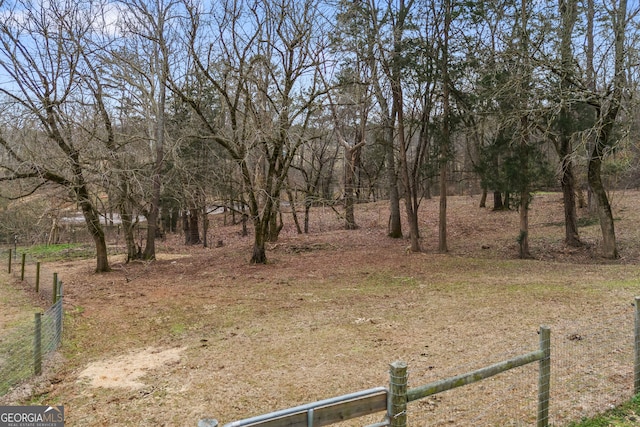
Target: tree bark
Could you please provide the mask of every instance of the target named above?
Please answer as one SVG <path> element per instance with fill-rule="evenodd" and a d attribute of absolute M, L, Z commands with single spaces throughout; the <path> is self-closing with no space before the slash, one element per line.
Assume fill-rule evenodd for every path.
<path fill-rule="evenodd" d="M 581 246 L 582 242 L 580 241 L 577 223 L 576 196 L 575 198 L 575 179 L 573 171 L 573 162 L 568 154 L 562 159 L 562 169 L 561 184 L 563 195 L 563 199 L 565 223 L 565 242 L 568 246 L 577 247 Z"/>
<path fill-rule="evenodd" d="M 439 219 L 439 242 L 438 251 L 445 254 L 448 250 L 447 239 L 447 170 L 450 142 L 450 93 L 449 70 L 448 64 L 449 58 L 449 35 L 451 23 L 451 0 L 445 0 L 444 25 L 443 38 L 441 48 L 442 52 L 441 63 L 441 68 L 443 83 L 443 115 L 442 138 L 439 155 L 440 159 L 439 165 L 440 169 L 440 188 Z"/>
<path fill-rule="evenodd" d="M 302 234 L 302 229 L 301 229 L 297 213 L 296 202 L 294 195 L 291 189 L 288 187 L 286 191 L 288 198 L 291 211 L 293 220 L 296 228 L 297 234 Z"/>
<path fill-rule="evenodd" d="M 488 193 L 488 192 L 486 187 L 483 187 L 480 201 L 479 206 L 481 208 L 486 208 L 486 201 Z"/>
<path fill-rule="evenodd" d="M 189 212 L 186 208 L 182 213 L 181 217 L 182 219 L 182 229 L 184 237 L 184 244 L 189 246 L 190 242 L 190 229 L 189 216 Z"/>
<path fill-rule="evenodd" d="M 140 258 L 133 231 L 134 227 L 133 216 L 124 206 L 120 206 L 120 214 L 124 237 L 127 250 L 127 257 L 126 262 Z"/>
<path fill-rule="evenodd" d="M 588 165 L 588 180 L 591 188 L 596 199 L 596 209 L 600 224 L 603 241 L 602 242 L 602 256 L 609 259 L 614 259 L 618 257 L 614 224 L 612 212 L 606 192 L 602 183 L 601 172 L 601 163 L 602 165 L 601 155 L 597 153 L 598 149 L 598 141 L 590 157 Z"/>
<path fill-rule="evenodd" d="M 254 233 L 255 231 L 253 250 L 251 259 L 249 263 L 256 264 L 266 264 L 267 261 L 265 245 L 266 241 L 264 221 L 259 218 L 255 218 L 254 221 Z"/>
<path fill-rule="evenodd" d="M 202 237 L 202 243 L 205 248 L 209 247 L 208 237 L 209 225 L 209 218 L 207 208 L 206 206 L 203 206 L 202 211 L 202 226 L 203 230 Z"/>
<path fill-rule="evenodd" d="M 505 206 L 503 201 L 502 194 L 500 191 L 494 191 L 493 194 L 493 211 L 505 210 Z"/>
<path fill-rule="evenodd" d="M 203 243 L 200 237 L 199 228 L 199 208 L 193 208 L 189 210 L 188 223 L 188 231 L 189 235 L 188 240 L 188 244 L 193 245 Z"/>
<path fill-rule="evenodd" d="M 524 116 L 521 120 L 522 132 L 523 132 L 521 144 L 520 163 L 522 178 L 519 197 L 520 197 L 519 212 L 519 226 L 520 230 L 518 239 L 519 247 L 519 256 L 522 260 L 531 257 L 529 246 L 529 205 L 531 194 L 529 180 L 529 169 L 528 165 L 529 159 L 529 149 L 528 145 L 530 136 L 528 130 L 528 117 Z"/>
<path fill-rule="evenodd" d="M 519 97 L 520 110 L 520 145 L 519 150 L 520 172 L 520 185 L 519 192 L 520 202 L 519 207 L 520 231 L 518 239 L 519 247 L 519 255 L 521 259 L 530 258 L 529 241 L 529 225 L 528 216 L 529 212 L 530 190 L 529 163 L 530 151 L 529 146 L 531 142 L 528 111 L 529 104 L 531 75 L 532 71 L 529 59 L 529 36 L 528 23 L 527 0 L 521 0 L 521 14 L 522 22 L 520 46 L 522 61 L 523 59 L 521 81 Z"/>
<path fill-rule="evenodd" d="M 90 199 L 88 191 L 82 173 L 77 165 L 75 171 L 77 186 L 75 190 L 89 232 L 95 244 L 96 250 L 96 267 L 95 271 L 98 273 L 111 271 L 108 260 L 108 256 L 104 231 L 101 225 L 99 214 Z"/>
<path fill-rule="evenodd" d="M 613 27 L 615 39 L 614 44 L 614 66 L 613 89 L 606 106 L 600 105 L 596 108 L 599 126 L 596 133 L 595 141 L 588 160 L 588 181 L 597 203 L 597 213 L 599 218 L 603 240 L 602 247 L 602 255 L 609 259 L 616 259 L 618 255 L 613 217 L 607 194 L 602 181 L 601 172 L 603 159 L 606 148 L 614 145 L 611 140 L 614 125 L 620 109 L 625 81 L 624 64 L 625 54 L 624 50 L 627 8 L 627 0 L 621 0 L 613 21 Z"/>
<path fill-rule="evenodd" d="M 369 40 L 369 51 L 368 56 L 374 64 L 371 68 L 375 70 L 372 74 L 373 91 L 380 108 L 384 130 L 385 158 L 389 199 L 390 213 L 387 236 L 394 238 L 403 238 L 400 205 L 400 196 L 398 186 L 398 174 L 396 168 L 395 143 L 394 144 L 395 129 L 395 121 L 397 117 L 396 105 L 393 94 L 392 95 L 390 104 L 385 91 L 382 89 L 381 79 L 378 72 L 376 56 L 374 52 L 374 47 L 379 36 L 378 25 L 374 14 L 371 14 L 372 24 L 368 34 Z M 382 65 L 388 79 L 393 80 L 393 67 L 388 62 L 383 61 Z"/>
<path fill-rule="evenodd" d="M 439 241 L 438 250 L 440 253 L 444 253 L 448 252 L 447 235 L 447 178 L 446 163 L 440 165 L 440 185 L 439 208 Z"/>
<path fill-rule="evenodd" d="M 392 123 L 390 123 L 386 126 L 385 133 L 385 143 L 387 174 L 389 197 L 390 215 L 387 235 L 392 238 L 402 238 L 402 231 L 400 207 L 400 199 L 398 189 L 398 183 L 395 165 L 395 160 L 393 138 L 393 134 L 394 128 Z"/>
<path fill-rule="evenodd" d="M 393 108 L 396 112 L 397 124 L 397 134 L 400 153 L 400 173 L 403 183 L 405 192 L 404 197 L 406 215 L 410 230 L 410 250 L 413 252 L 421 252 L 419 237 L 417 190 L 410 171 L 404 123 L 404 113 L 402 79 L 401 72 L 402 68 L 400 64 L 402 50 L 401 46 L 402 40 L 402 34 L 408 11 L 403 0 L 400 0 L 398 21 L 394 29 L 393 52 L 393 57 L 391 58 L 390 83 L 393 101 Z"/>
<path fill-rule="evenodd" d="M 152 36 L 156 38 L 155 55 L 155 65 L 159 67 L 158 86 L 158 96 L 156 109 L 155 113 L 156 117 L 155 130 L 155 161 L 152 176 L 152 193 L 151 204 L 147 218 L 147 238 L 145 248 L 143 254 L 143 259 L 148 260 L 154 260 L 156 256 L 155 240 L 157 233 L 160 199 L 162 180 L 162 171 L 164 160 L 165 120 L 166 92 L 166 87 L 169 76 L 168 51 L 165 39 L 165 10 L 161 10 L 157 16 L 156 31 Z"/>
<path fill-rule="evenodd" d="M 345 151 L 344 196 L 345 218 L 345 230 L 354 230 L 358 228 L 355 220 L 354 207 L 355 203 L 354 198 L 354 184 L 357 152 L 360 148 L 360 146 L 352 147 L 347 147 L 345 144 Z"/>
<path fill-rule="evenodd" d="M 572 150 L 572 139 L 573 118 L 569 107 L 571 82 L 570 77 L 572 73 L 573 62 L 572 41 L 573 31 L 577 17 L 577 0 L 559 0 L 559 8 L 562 19 L 562 25 L 560 29 L 560 35 L 561 79 L 560 83 L 561 95 L 561 107 L 558 120 L 559 126 L 559 134 L 558 141 L 553 141 L 561 162 L 561 184 L 563 195 L 563 199 L 565 223 L 565 243 L 569 246 L 577 247 L 582 245 L 578 232 L 575 193 L 575 179 L 573 171 Z"/>

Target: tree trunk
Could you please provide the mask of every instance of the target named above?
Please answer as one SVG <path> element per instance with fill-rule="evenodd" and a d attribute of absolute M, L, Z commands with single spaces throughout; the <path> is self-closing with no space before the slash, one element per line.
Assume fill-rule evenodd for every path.
<path fill-rule="evenodd" d="M 280 202 L 277 198 L 272 205 L 271 203 L 271 215 L 268 216 L 267 221 L 267 228 L 266 226 L 267 233 L 265 237 L 265 241 L 270 242 L 277 242 L 280 233 L 284 225 L 283 223 L 282 214 L 280 207 Z"/>
<path fill-rule="evenodd" d="M 573 31 L 577 17 L 577 0 L 559 0 L 559 7 L 563 23 L 560 29 L 561 80 L 560 85 L 562 103 L 558 120 L 559 124 L 559 138 L 555 145 L 561 162 L 561 185 L 563 193 L 563 198 L 565 222 L 565 243 L 569 246 L 577 247 L 581 245 L 578 232 L 575 193 L 575 180 L 573 172 L 572 151 L 572 144 L 571 140 L 574 120 L 569 107 L 571 82 L 570 77 L 573 73 L 573 64 L 572 41 Z"/>
<path fill-rule="evenodd" d="M 602 254 L 605 258 L 614 259 L 618 257 L 614 224 L 613 217 L 611 209 L 606 192 L 602 183 L 601 174 L 601 157 L 592 153 L 588 166 L 588 181 L 596 200 L 596 209 L 600 224 L 603 241 L 602 244 Z"/>
<path fill-rule="evenodd" d="M 200 238 L 199 229 L 199 209 L 195 208 L 189 210 L 188 223 L 188 233 L 189 235 L 188 240 L 188 244 L 193 245 L 199 244 L 202 242 Z"/>
<path fill-rule="evenodd" d="M 159 210 L 158 204 L 160 196 L 160 176 L 154 174 L 151 207 L 147 216 L 147 237 L 144 251 L 142 257 L 146 260 L 155 260 L 155 239 L 157 226 L 157 222 Z"/>
<path fill-rule="evenodd" d="M 372 82 L 375 95 L 380 107 L 380 113 L 383 115 L 382 120 L 384 128 L 384 141 L 385 159 L 387 174 L 387 181 L 389 197 L 390 214 L 387 235 L 392 238 L 403 238 L 402 229 L 400 205 L 400 198 L 398 186 L 398 177 L 396 167 L 394 136 L 395 128 L 394 121 L 397 116 L 395 108 L 396 104 L 392 98 L 391 109 L 390 107 L 386 93 L 383 89 L 377 73 L 374 73 Z M 369 50 L 368 57 L 375 61 L 374 44 L 372 41 L 369 45 Z M 369 32 L 368 35 L 371 41 L 377 38 L 380 34 Z M 391 70 L 386 69 L 387 77 L 391 77 Z M 373 65 L 371 68 L 376 69 Z"/>
<path fill-rule="evenodd" d="M 479 205 L 480 208 L 486 208 L 486 201 L 488 193 L 487 188 L 485 187 L 482 188 L 482 193 Z"/>
<path fill-rule="evenodd" d="M 189 215 L 189 211 L 185 209 L 182 214 L 182 229 L 184 237 L 184 244 L 189 246 L 190 242 L 190 236 L 191 238 L 190 232 Z"/>
<path fill-rule="evenodd" d="M 439 211 L 439 243 L 438 250 L 440 253 L 444 253 L 448 252 L 447 237 L 447 182 L 446 163 L 441 165 L 440 176 L 440 188 Z"/>
<path fill-rule="evenodd" d="M 440 192 L 439 215 L 439 244 L 438 249 L 440 253 L 445 253 L 448 251 L 447 238 L 447 168 L 450 143 L 450 89 L 448 61 L 449 61 L 449 36 L 452 17 L 451 14 L 451 0 L 445 0 L 444 5 L 445 9 L 444 14 L 444 30 L 442 34 L 442 40 L 441 49 L 442 53 L 441 62 L 441 68 L 443 83 L 443 115 L 442 138 L 439 155 L 440 159 Z"/>
<path fill-rule="evenodd" d="M 296 209 L 296 204 L 295 200 L 294 195 L 290 188 L 288 188 L 287 191 L 290 207 L 292 213 L 292 217 L 296 228 L 297 234 L 302 234 L 302 230 L 300 226 L 298 217 Z"/>
<path fill-rule="evenodd" d="M 252 256 L 250 262 L 253 264 L 266 264 L 267 260 L 266 255 L 265 244 L 266 240 L 265 235 L 265 227 L 263 223 L 264 221 L 258 218 L 254 219 L 254 228 L 255 234 L 253 250 Z"/>
<path fill-rule="evenodd" d="M 304 217 L 304 234 L 308 234 L 309 232 L 309 224 L 310 214 L 311 202 L 305 200 Z"/>
<path fill-rule="evenodd" d="M 521 9 L 522 23 L 520 47 L 523 60 L 519 102 L 521 107 L 520 128 L 520 145 L 519 150 L 520 172 L 520 201 L 519 205 L 520 231 L 518 240 L 520 249 L 519 254 L 521 259 L 530 258 L 528 228 L 529 224 L 528 217 L 530 196 L 530 186 L 529 165 L 530 149 L 531 139 L 529 125 L 529 118 L 528 114 L 529 106 L 531 76 L 532 72 L 529 60 L 529 36 L 528 23 L 527 0 L 521 0 Z"/>
<path fill-rule="evenodd" d="M 386 158 L 389 195 L 390 216 L 388 230 L 388 236 L 392 238 L 402 238 L 402 233 L 400 203 L 397 178 L 395 166 L 395 159 L 393 145 L 393 130 L 392 126 L 390 130 L 391 136 L 390 142 L 387 143 L 386 148 Z"/>
<path fill-rule="evenodd" d="M 156 254 L 155 241 L 157 233 L 161 187 L 161 177 L 164 158 L 165 122 L 166 90 L 166 86 L 169 73 L 168 54 L 165 43 L 164 36 L 164 16 L 161 12 L 157 17 L 157 33 L 153 36 L 158 37 L 156 41 L 158 45 L 155 50 L 155 63 L 159 68 L 157 109 L 155 112 L 156 119 L 155 126 L 155 161 L 152 176 L 152 193 L 151 206 L 147 218 L 148 222 L 147 227 L 147 238 L 145 248 L 143 254 L 143 259 L 148 260 L 155 260 Z"/>
<path fill-rule="evenodd" d="M 344 190 L 345 221 L 345 230 L 354 230 L 358 228 L 355 221 L 354 208 L 354 188 L 356 151 L 357 149 L 345 147 Z"/>
<path fill-rule="evenodd" d="M 521 131 L 521 138 L 519 150 L 520 183 L 519 194 L 519 234 L 518 238 L 519 248 L 519 257 L 522 259 L 530 258 L 529 239 L 529 222 L 528 218 L 529 210 L 529 205 L 531 197 L 529 172 L 530 144 L 529 120 L 525 109 L 520 121 Z"/>
<path fill-rule="evenodd" d="M 420 238 L 419 231 L 417 206 L 418 208 L 416 182 L 412 180 L 412 174 L 409 169 L 408 155 L 407 150 L 406 137 L 404 129 L 404 114 L 403 95 L 400 56 L 402 52 L 401 45 L 404 20 L 408 11 L 405 7 L 404 1 L 400 0 L 398 24 L 394 31 L 392 67 L 390 83 L 393 101 L 393 109 L 396 111 L 398 144 L 400 152 L 400 172 L 405 190 L 404 198 L 406 214 L 410 229 L 410 250 L 413 252 L 420 252 L 421 250 L 419 239 Z"/>
<path fill-rule="evenodd" d="M 575 180 L 573 172 L 573 166 L 571 158 L 567 156 L 562 162 L 562 166 L 563 170 L 561 180 L 561 184 L 563 195 L 563 199 L 565 223 L 565 242 L 568 246 L 577 247 L 583 245 L 579 238 L 577 222 L 577 218 L 575 190 Z"/>
<path fill-rule="evenodd" d="M 247 224 L 249 216 L 247 212 L 247 208 L 244 199 L 241 202 L 241 213 L 242 211 L 241 217 L 242 231 L 241 235 L 244 237 L 248 236 L 248 229 Z M 235 212 L 235 209 L 233 209 L 233 212 Z"/>
<path fill-rule="evenodd" d="M 520 233 L 518 238 L 519 248 L 519 258 L 522 259 L 530 258 L 529 242 L 528 235 L 528 206 L 522 204 L 519 211 L 520 229 Z M 521 195 L 521 197 L 527 196 L 530 194 L 525 190 Z"/>
<path fill-rule="evenodd" d="M 494 199 L 493 206 L 493 210 L 495 211 L 504 210 L 505 208 L 503 201 L 502 194 L 500 191 L 494 191 L 493 194 L 493 201 Z"/>
<path fill-rule="evenodd" d="M 125 241 L 127 250 L 127 263 L 132 260 L 139 259 L 138 248 L 136 244 L 134 235 L 133 231 L 134 227 L 133 217 L 131 213 L 127 211 L 127 209 L 121 206 L 120 209 L 120 214 L 124 236 Z"/>
<path fill-rule="evenodd" d="M 208 215 L 207 208 L 205 205 L 202 209 L 202 219 L 203 235 L 202 239 L 203 247 L 208 247 L 208 237 L 209 223 L 209 219 Z"/>
<path fill-rule="evenodd" d="M 414 193 L 415 189 L 411 182 L 407 157 L 407 150 L 404 139 L 404 126 L 400 124 L 404 118 L 402 114 L 399 110 L 398 115 L 398 127 L 401 155 L 400 153 L 401 163 L 401 174 L 405 188 L 404 200 L 407 219 L 410 229 L 410 248 L 412 252 L 420 252 L 421 250 L 419 240 L 419 231 L 417 210 L 414 206 Z M 400 103 L 402 102 L 400 97 Z"/>
<path fill-rule="evenodd" d="M 624 63 L 625 55 L 624 51 L 627 4 L 627 0 L 620 0 L 619 7 L 613 20 L 613 27 L 615 38 L 615 55 L 613 81 L 613 90 L 608 101 L 605 106 L 601 105 L 597 108 L 597 114 L 599 127 L 596 133 L 595 142 L 588 161 L 588 181 L 597 203 L 597 213 L 599 218 L 603 240 L 602 247 L 602 254 L 605 258 L 614 259 L 618 257 L 613 216 L 601 175 L 602 162 L 605 150 L 613 145 L 611 139 L 614 125 L 620 109 L 625 81 Z"/>
<path fill-rule="evenodd" d="M 76 192 L 82 212 L 90 234 L 95 243 L 96 253 L 96 273 L 111 271 L 108 260 L 108 256 L 104 231 L 101 225 L 99 215 L 89 198 L 89 195 L 86 187 L 83 183 L 77 187 Z"/>

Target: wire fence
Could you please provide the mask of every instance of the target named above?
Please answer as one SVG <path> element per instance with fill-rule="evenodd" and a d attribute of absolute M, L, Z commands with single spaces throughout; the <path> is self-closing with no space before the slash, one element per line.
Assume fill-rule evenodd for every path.
<path fill-rule="evenodd" d="M 549 402 L 549 425 L 562 426 L 605 411 L 629 400 L 634 395 L 634 373 L 635 367 L 634 342 L 639 337 L 634 337 L 634 307 L 630 304 L 605 318 L 586 317 L 578 319 L 564 319 L 548 324 L 551 330 L 551 392 Z M 408 425 L 417 426 L 527 426 L 536 425 L 538 398 L 538 364 L 530 364 L 500 374 L 486 380 L 457 389 L 431 396 L 407 406 Z M 477 336 L 478 344 L 490 340 L 493 348 L 505 349 L 502 353 L 496 353 L 462 364 L 434 367 L 414 362 L 410 365 L 409 378 L 409 387 L 416 386 L 463 373 L 506 359 L 530 350 L 530 346 L 517 348 L 505 337 L 496 339 L 495 333 L 488 333 L 486 337 Z"/>
<path fill-rule="evenodd" d="M 626 402 L 636 393 L 640 393 L 640 297 L 634 303 L 611 308 L 605 317 L 587 316 L 571 319 L 559 319 L 530 334 L 529 344 L 522 347 L 523 340 L 501 335 L 490 329 L 483 335 L 476 336 L 474 342 L 466 343 L 465 354 L 455 354 L 450 360 L 466 360 L 462 363 L 433 366 L 425 361 L 413 360 L 408 363 L 398 361 L 391 364 L 386 417 L 380 422 L 380 409 L 364 401 L 349 400 L 350 409 L 338 408 L 334 410 L 344 419 L 355 408 L 368 408 L 367 415 L 354 424 L 350 421 L 335 424 L 349 426 L 359 425 L 400 427 L 411 426 L 539 426 L 565 426 L 605 411 Z M 287 418 L 280 411 L 228 424 L 224 427 L 248 425 L 284 426 L 303 411 L 292 407 Z M 199 425 L 206 426 L 218 425 L 214 419 L 202 419 Z M 317 417 L 305 407 L 309 418 Z M 536 341 L 540 350 L 534 350 Z"/>
<path fill-rule="evenodd" d="M 555 320 L 546 324 L 551 330 L 551 391 L 548 421 L 550 425 L 561 426 L 604 411 L 629 400 L 634 395 L 634 372 L 640 372 L 634 346 L 638 336 L 634 334 L 634 321 L 638 309 L 630 304 L 610 308 L 606 317 L 582 316 Z M 411 402 L 406 408 L 407 426 L 525 426 L 536 425 L 539 401 L 538 390 L 538 363 L 533 363 L 513 369 L 479 382 Z M 30 256 L 3 250 L 0 255 L 12 277 L 38 293 L 44 304 L 53 304 L 37 319 L 22 323 L 0 334 L 0 396 L 6 393 L 11 387 L 37 373 L 43 357 L 58 347 L 61 341 L 62 323 L 62 290 L 56 273 L 46 268 Z M 532 331 L 529 339 L 518 340 L 487 330 L 486 336 L 478 335 L 467 347 L 474 356 L 454 358 L 448 360 L 466 360 L 462 363 L 439 364 L 435 369 L 428 358 L 410 361 L 408 375 L 409 389 L 478 369 L 531 351 L 537 335 Z M 492 351 L 473 351 L 474 346 Z"/>
<path fill-rule="evenodd" d="M 14 258 L 14 254 L 6 250 L 2 254 L 7 263 L 7 268 L 12 277 L 21 281 L 21 283 L 36 291 L 39 298 L 38 304 L 45 305 L 51 304 L 44 312 L 36 311 L 32 320 L 23 320 L 0 332 L 0 396 L 4 395 L 16 385 L 32 376 L 41 374 L 43 359 L 58 348 L 62 340 L 63 322 L 63 297 L 62 282 L 58 280 L 57 273 L 51 273 L 50 286 L 41 286 L 42 273 L 46 271 L 34 260 L 21 255 Z"/>
<path fill-rule="evenodd" d="M 0 259 L 4 260 L 7 270 L 15 280 L 19 280 L 29 290 L 35 292 L 42 303 L 53 303 L 55 298 L 55 292 L 54 288 L 57 282 L 57 273 L 52 270 L 32 256 L 15 250 L 9 249 L 0 252 Z"/>

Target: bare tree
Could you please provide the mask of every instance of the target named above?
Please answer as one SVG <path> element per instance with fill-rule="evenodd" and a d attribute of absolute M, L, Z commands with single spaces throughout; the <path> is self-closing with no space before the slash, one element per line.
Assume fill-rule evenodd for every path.
<path fill-rule="evenodd" d="M 416 252 L 421 251 L 418 218 L 419 197 L 417 181 L 415 173 L 416 169 L 411 167 L 408 136 L 405 130 L 405 111 L 403 83 L 405 70 L 403 66 L 404 44 L 403 37 L 410 18 L 410 11 L 415 1 L 411 0 L 406 4 L 404 0 L 400 0 L 396 8 L 392 8 L 390 3 L 384 12 L 386 21 L 390 23 L 389 33 L 391 38 L 389 42 L 392 48 L 388 50 L 385 46 L 385 42 L 382 36 L 384 32 L 380 18 L 377 14 L 378 9 L 374 3 L 370 2 L 369 10 L 373 28 L 379 36 L 376 40 L 380 54 L 379 60 L 384 74 L 389 83 L 392 96 L 392 110 L 395 114 L 395 134 L 398 144 L 400 169 L 399 173 L 404 189 L 405 214 L 409 224 L 410 233 L 411 251 Z"/>
<path fill-rule="evenodd" d="M 440 187 L 439 214 L 439 239 L 438 248 L 439 252 L 444 253 L 448 252 L 447 235 L 447 194 L 448 190 L 447 173 L 447 167 L 452 148 L 451 137 L 451 119 L 452 115 L 451 108 L 451 87 L 449 67 L 450 69 L 450 55 L 449 48 L 450 42 L 453 11 L 452 0 L 444 0 L 442 13 L 444 16 L 444 26 L 439 33 L 438 42 L 440 54 L 439 58 L 442 83 L 442 120 L 441 141 L 439 147 L 439 183 Z M 434 22 L 438 22 L 437 16 L 434 16 Z"/>
<path fill-rule="evenodd" d="M 101 120 L 100 116 L 91 105 L 87 108 L 87 97 L 97 95 L 83 84 L 82 68 L 86 65 L 82 40 L 90 36 L 93 30 L 93 11 L 74 3 L 53 1 L 36 6 L 17 2 L 4 12 L 3 21 L 0 25 L 0 67 L 6 79 L 0 89 L 5 106 L 11 106 L 12 115 L 5 109 L 5 120 L 0 137 L 0 145 L 4 152 L 2 168 L 4 172 L 0 180 L 28 180 L 29 187 L 22 195 L 31 194 L 48 182 L 68 189 L 81 209 L 88 229 L 96 247 L 96 272 L 109 271 L 105 237 L 90 180 L 95 158 L 89 159 L 92 146 L 102 142 L 94 131 L 94 119 Z"/>
<path fill-rule="evenodd" d="M 223 103 L 220 113 L 212 117 L 200 100 L 190 95 L 178 81 L 172 81 L 172 89 L 190 106 L 206 128 L 206 137 L 220 145 L 234 161 L 241 172 L 250 217 L 253 221 L 255 235 L 251 263 L 266 263 L 265 242 L 277 238 L 280 196 L 286 182 L 290 166 L 298 148 L 306 139 L 300 133 L 316 105 L 318 94 L 316 72 L 323 44 L 322 24 L 316 2 L 285 0 L 277 3 L 256 1 L 240 2 L 230 0 L 214 4 L 209 12 L 205 13 L 194 5 L 188 5 L 190 15 L 189 48 L 196 72 L 191 83 L 204 82 L 214 88 Z"/>
<path fill-rule="evenodd" d="M 292 164 L 292 168 L 301 175 L 303 184 L 302 191 L 304 195 L 304 208 L 303 231 L 305 234 L 309 233 L 310 225 L 310 213 L 311 207 L 315 204 L 327 203 L 327 195 L 333 175 L 333 169 L 338 157 L 339 147 L 324 129 L 318 129 L 318 136 L 307 144 L 301 146 L 297 159 Z M 315 126 L 325 123 L 322 121 Z"/>
<path fill-rule="evenodd" d="M 356 171 L 359 167 L 361 153 L 367 142 L 367 125 L 371 103 L 368 82 L 361 80 L 367 78 L 366 73 L 362 68 L 362 62 L 356 60 L 355 69 L 346 68 L 336 84 L 337 94 L 336 100 L 332 94 L 333 89 L 327 88 L 327 94 L 328 106 L 331 111 L 333 122 L 333 131 L 338 142 L 344 151 L 344 183 L 343 194 L 345 213 L 345 229 L 352 230 L 357 228 L 354 212 Z"/>
<path fill-rule="evenodd" d="M 581 246 L 577 224 L 576 201 L 575 197 L 576 189 L 573 159 L 573 145 L 572 140 L 577 119 L 575 112 L 569 107 L 572 103 L 571 97 L 572 81 L 574 77 L 574 60 L 572 46 L 572 39 L 577 18 L 578 6 L 577 0 L 558 0 L 559 11 L 561 18 L 561 24 L 559 28 L 560 38 L 560 97 L 561 103 L 557 121 L 558 125 L 558 135 L 553 141 L 561 163 L 561 185 L 562 189 L 565 221 L 565 243 L 570 246 Z"/>
<path fill-rule="evenodd" d="M 614 126 L 622 107 L 623 93 L 626 86 L 625 67 L 625 40 L 628 20 L 627 11 L 627 0 L 622 0 L 618 2 L 612 1 L 609 11 L 614 40 L 613 47 L 613 79 L 611 83 L 611 90 L 598 102 L 593 103 L 596 110 L 596 120 L 595 139 L 589 153 L 588 164 L 588 179 L 589 185 L 595 196 L 597 203 L 597 210 L 603 239 L 602 246 L 602 253 L 605 258 L 617 258 L 618 256 L 613 216 L 608 197 L 602 181 L 602 167 L 603 161 L 609 150 L 615 145 Z"/>
<path fill-rule="evenodd" d="M 145 112 L 149 132 L 148 139 L 152 148 L 152 160 L 150 197 L 148 208 L 144 210 L 147 221 L 147 235 L 142 258 L 149 260 L 154 259 L 156 254 L 155 241 L 158 231 L 160 201 L 162 185 L 162 176 L 166 147 L 166 118 L 167 84 L 169 77 L 172 55 L 171 44 L 175 36 L 175 29 L 179 6 L 183 3 L 176 0 L 156 0 L 152 1 L 134 0 L 120 3 L 120 14 L 125 35 L 123 51 L 126 55 L 120 55 L 119 60 L 125 64 L 131 72 L 140 76 L 139 80 L 143 85 L 138 90 L 148 95 L 144 101 L 148 106 Z"/>
<path fill-rule="evenodd" d="M 516 88 L 516 93 L 519 110 L 519 137 L 518 158 L 521 178 L 519 184 L 519 208 L 520 230 L 518 240 L 520 258 L 530 258 L 529 239 L 529 205 L 531 198 L 531 192 L 529 174 L 529 162 L 531 139 L 530 99 L 531 95 L 530 89 L 532 78 L 532 64 L 531 66 L 529 15 L 530 3 L 526 0 L 521 0 L 520 7 L 520 26 L 518 34 L 520 40 L 517 48 L 519 52 L 519 84 Z"/>
<path fill-rule="evenodd" d="M 359 2 L 344 0 L 339 2 L 339 11 L 334 39 L 338 47 L 337 50 L 344 55 L 349 55 L 352 68 L 357 68 L 363 72 L 360 83 L 368 94 L 362 98 L 362 106 L 372 110 L 370 116 L 379 118 L 377 125 L 382 127 L 382 135 L 381 142 L 384 149 L 384 165 L 386 176 L 389 199 L 390 213 L 388 228 L 388 236 L 395 238 L 402 238 L 402 230 L 400 210 L 400 197 L 398 189 L 398 176 L 396 170 L 395 134 L 396 116 L 387 72 L 381 70 L 383 63 L 389 60 L 389 53 L 386 48 L 393 36 L 383 34 L 386 18 L 391 12 L 390 4 L 386 10 L 381 10 L 375 1 Z"/>

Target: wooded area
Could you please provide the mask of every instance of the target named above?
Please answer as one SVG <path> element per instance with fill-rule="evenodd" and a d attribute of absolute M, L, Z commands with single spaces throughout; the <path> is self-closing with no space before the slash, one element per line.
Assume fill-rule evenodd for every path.
<path fill-rule="evenodd" d="M 128 259 L 155 259 L 155 239 L 176 229 L 180 217 L 186 244 L 207 244 L 207 215 L 220 208 L 233 213 L 233 219 L 253 225 L 252 263 L 266 263 L 265 243 L 276 241 L 283 224 L 282 206 L 290 208 L 298 233 L 310 233 L 309 211 L 316 205 L 341 206 L 347 230 L 358 227 L 354 204 L 383 199 L 390 203 L 389 237 L 402 237 L 401 211 L 406 217 L 412 252 L 422 251 L 417 213 L 424 198 L 440 197 L 438 252 L 447 252 L 447 195 L 472 193 L 493 194 L 494 209 L 519 209 L 519 257 L 529 257 L 528 209 L 533 191 L 561 187 L 565 214 L 565 244 L 580 247 L 576 203 L 588 204 L 602 231 L 601 252 L 606 259 L 619 257 L 608 189 L 638 186 L 638 47 L 640 5 L 621 0 L 590 0 L 461 2 L 453 0 L 298 0 L 197 2 L 192 0 L 57 0 L 36 4 L 26 0 L 0 0 L 0 194 L 3 240 L 39 227 L 52 239 L 64 211 L 80 210 L 97 249 L 96 271 L 110 271 L 103 223 L 119 218 L 127 244 Z M 141 221 L 147 222 L 143 249 L 133 232 Z"/>

